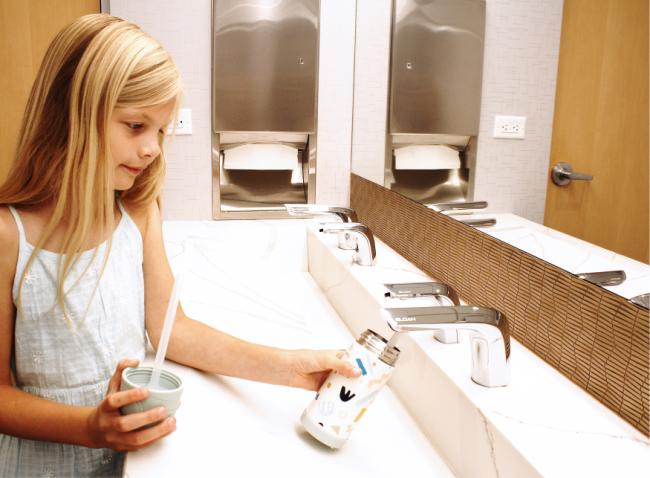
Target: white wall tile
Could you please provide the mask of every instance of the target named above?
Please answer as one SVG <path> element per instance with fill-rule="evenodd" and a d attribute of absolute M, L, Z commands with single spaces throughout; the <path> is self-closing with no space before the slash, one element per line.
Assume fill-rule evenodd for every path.
<path fill-rule="evenodd" d="M 489 211 L 514 213 L 536 222 L 543 221 L 554 107 L 563 0 L 487 0 L 486 29 L 481 115 L 474 186 L 474 198 L 489 201 Z M 492 139 L 494 116 L 500 114 L 526 116 L 526 138 L 522 140 Z"/>
<path fill-rule="evenodd" d="M 355 1 L 345 0 L 321 0 L 320 29 L 318 107 L 316 203 L 349 205 L 349 190 L 352 134 L 353 82 L 355 21 Z"/>
<path fill-rule="evenodd" d="M 163 194 L 163 218 L 168 219 L 211 219 L 211 177 L 210 154 L 211 143 L 210 132 L 210 101 L 211 7 L 211 0 L 193 0 L 189 2 L 178 0 L 110 0 L 110 13 L 135 23 L 158 40 L 174 59 L 182 76 L 185 94 L 182 107 L 192 109 L 193 134 L 189 136 L 177 136 L 166 142 L 167 173 Z"/>
<path fill-rule="evenodd" d="M 352 155 L 352 169 L 354 173 L 381 185 L 384 185 L 384 170 L 385 144 L 387 123 L 389 64 L 391 9 L 391 0 L 357 0 L 357 12 L 354 81 L 355 85 Z"/>

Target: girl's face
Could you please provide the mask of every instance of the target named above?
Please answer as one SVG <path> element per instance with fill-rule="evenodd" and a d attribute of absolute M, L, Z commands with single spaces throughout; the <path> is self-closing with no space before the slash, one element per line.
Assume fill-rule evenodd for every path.
<path fill-rule="evenodd" d="M 114 108 L 108 127 L 109 143 L 114 166 L 114 186 L 116 190 L 127 190 L 132 187 L 136 178 L 160 153 L 160 135 L 165 133 L 171 118 L 174 102 L 172 99 L 166 103 L 149 107 L 137 108 Z"/>

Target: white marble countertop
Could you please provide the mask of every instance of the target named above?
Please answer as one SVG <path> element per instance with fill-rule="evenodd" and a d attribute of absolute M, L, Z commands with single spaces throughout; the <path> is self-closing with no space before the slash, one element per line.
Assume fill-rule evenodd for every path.
<path fill-rule="evenodd" d="M 485 388 L 470 380 L 471 358 L 468 341 L 463 333 L 459 344 L 443 344 L 434 340 L 430 331 L 402 335 L 398 344 L 402 351 L 391 385 L 455 473 L 461 476 L 501 477 L 505 476 L 592 477 L 641 477 L 650 474 L 650 441 L 630 425 L 515 340 L 511 341 L 511 382 L 507 387 Z M 340 316 L 354 333 L 369 327 L 388 338 L 392 333 L 380 317 L 379 308 L 387 306 L 384 283 L 429 281 L 433 280 L 380 241 L 376 240 L 377 256 L 374 267 L 364 267 L 352 263 L 352 253 L 336 248 L 336 237 L 319 233 L 314 229 L 309 235 L 310 271 Z M 398 306 L 409 307 L 409 301 L 404 299 Z"/>
<path fill-rule="evenodd" d="M 396 396 L 388 387 L 381 393 L 353 432 L 348 443 L 339 450 L 331 450 L 312 439 L 299 424 L 300 413 L 313 398 L 314 392 L 206 374 L 169 362 L 165 366 L 183 379 L 185 387 L 181 406 L 177 413 L 177 431 L 162 441 L 126 456 L 125 477 L 207 476 L 360 477 L 384 477 L 403 476 L 407 469 L 412 476 L 454 476 Z M 304 221 L 212 221 L 206 222 L 168 222 L 164 224 L 165 244 L 175 273 L 185 271 L 185 285 L 181 300 L 188 315 L 244 339 L 275 346 L 291 348 L 345 348 L 354 339 L 307 271 L 307 254 Z"/>
<path fill-rule="evenodd" d="M 628 299 L 638 295 L 650 292 L 650 266 L 635 260 L 550 228 L 510 213 L 485 213 L 476 212 L 469 214 L 447 215 L 458 220 L 493 218 L 498 222 L 493 226 L 477 228 L 483 232 L 573 274 L 617 270 L 624 270 L 627 278 L 622 284 L 615 286 L 603 286 L 607 289 Z"/>

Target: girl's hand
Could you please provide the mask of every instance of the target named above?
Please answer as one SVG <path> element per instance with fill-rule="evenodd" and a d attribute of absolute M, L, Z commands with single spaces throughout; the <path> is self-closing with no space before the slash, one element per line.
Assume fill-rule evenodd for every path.
<path fill-rule="evenodd" d="M 168 414 L 164 407 L 155 408 L 144 412 L 125 415 L 120 414 L 120 407 L 148 398 L 149 393 L 148 389 L 142 388 L 120 392 L 121 376 L 123 370 L 128 367 L 134 367 L 138 365 L 138 360 L 130 359 L 120 361 L 110 381 L 106 397 L 89 415 L 87 424 L 93 447 L 100 448 L 110 448 L 117 451 L 132 451 L 148 445 L 172 433 L 176 429 L 175 418 L 169 417 L 160 423 L 147 429 L 139 430 L 139 428 L 164 419 Z"/>
<path fill-rule="evenodd" d="M 324 350 L 320 351 L 310 350 L 296 350 L 292 351 L 287 351 L 288 357 L 288 369 L 289 375 L 287 385 L 310 390 L 317 391 L 321 386 L 329 374 L 333 370 L 349 378 L 358 377 L 361 373 L 360 369 L 343 359 L 348 354 L 344 351 L 336 350 Z"/>

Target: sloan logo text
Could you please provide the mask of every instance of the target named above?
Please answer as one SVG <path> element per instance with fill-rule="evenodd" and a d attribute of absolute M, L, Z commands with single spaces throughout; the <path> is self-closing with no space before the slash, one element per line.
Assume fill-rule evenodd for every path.
<path fill-rule="evenodd" d="M 417 319 L 416 317 L 412 316 L 407 316 L 405 317 L 399 317 L 395 319 L 398 322 L 409 322 L 416 321 Z"/>

